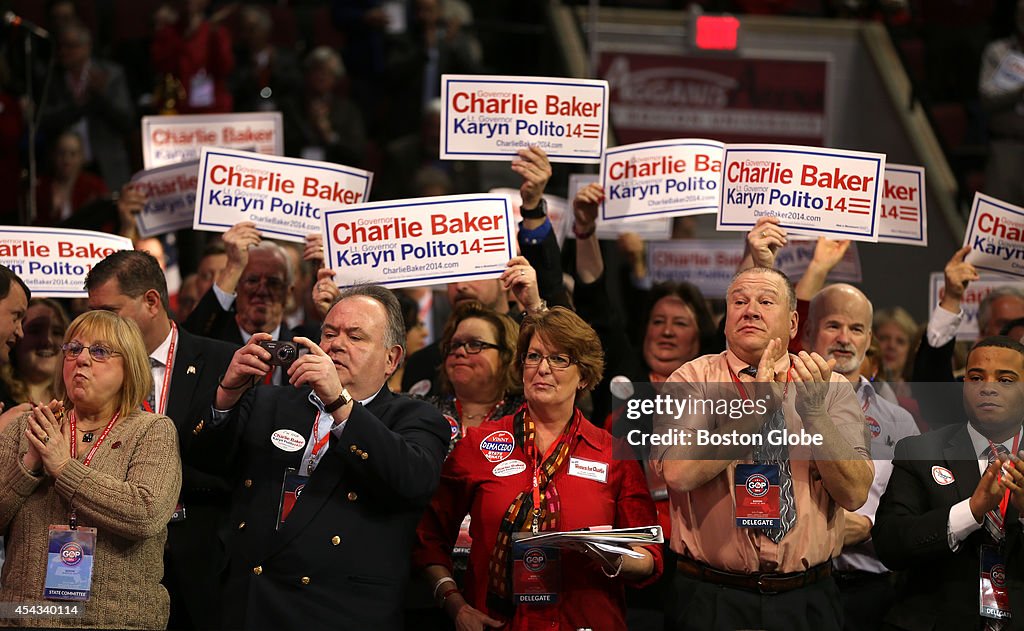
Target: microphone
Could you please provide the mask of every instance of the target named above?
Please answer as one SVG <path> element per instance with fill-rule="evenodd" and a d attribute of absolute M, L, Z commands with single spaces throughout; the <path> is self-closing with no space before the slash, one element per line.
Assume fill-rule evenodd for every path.
<path fill-rule="evenodd" d="M 20 16 L 10 11 L 6 11 L 3 15 L 3 21 L 8 24 L 14 27 L 21 27 L 40 38 L 49 39 L 50 35 L 48 31 L 38 26 L 32 22 L 24 19 Z"/>

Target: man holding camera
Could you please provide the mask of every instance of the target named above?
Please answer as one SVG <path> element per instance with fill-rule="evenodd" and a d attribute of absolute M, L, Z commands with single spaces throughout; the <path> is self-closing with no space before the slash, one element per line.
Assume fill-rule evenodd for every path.
<path fill-rule="evenodd" d="M 228 528 L 229 567 L 224 599 L 225 627 L 253 629 L 343 628 L 347 629 L 402 629 L 402 605 L 415 527 L 437 485 L 450 434 L 449 425 L 435 408 L 421 401 L 393 395 L 385 384 L 404 356 L 404 325 L 399 303 L 391 291 L 374 285 L 346 289 L 325 317 L 319 346 L 303 336 L 293 340 L 308 352 L 284 367 L 289 386 L 253 388 L 281 357 L 262 346 L 272 336 L 257 332 L 235 355 L 215 395 L 213 420 L 202 433 L 228 437 L 224 458 L 238 475 Z"/>

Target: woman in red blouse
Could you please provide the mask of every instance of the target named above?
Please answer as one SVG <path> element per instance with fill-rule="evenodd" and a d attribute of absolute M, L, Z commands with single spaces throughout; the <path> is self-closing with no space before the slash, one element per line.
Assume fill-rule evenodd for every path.
<path fill-rule="evenodd" d="M 522 376 L 526 403 L 516 413 L 469 430 L 446 461 L 439 488 L 419 525 L 414 564 L 428 576 L 439 604 L 462 630 L 491 628 L 507 624 L 506 629 L 625 629 L 623 582 L 651 583 L 662 573 L 660 546 L 636 547 L 642 558 L 616 557 L 605 561 L 580 552 L 561 550 L 557 559 L 549 552 L 546 558 L 548 593 L 556 593 L 555 602 L 514 604 L 516 594 L 531 592 L 513 578 L 513 534 L 601 527 L 636 527 L 656 524 L 655 510 L 638 462 L 614 457 L 612 435 L 588 423 L 574 404 L 577 396 L 595 387 L 604 369 L 600 341 L 592 328 L 570 310 L 559 307 L 525 320 L 517 342 L 516 369 Z M 451 576 L 451 551 L 465 514 L 471 515 L 470 533 L 473 543 L 464 585 L 460 591 Z"/>

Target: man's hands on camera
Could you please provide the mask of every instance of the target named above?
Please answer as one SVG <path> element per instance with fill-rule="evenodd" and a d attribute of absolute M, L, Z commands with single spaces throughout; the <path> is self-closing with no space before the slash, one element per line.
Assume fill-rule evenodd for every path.
<path fill-rule="evenodd" d="M 310 386 L 324 405 L 329 405 L 339 399 L 345 389 L 340 380 L 334 361 L 320 346 L 308 338 L 299 336 L 292 339 L 301 347 L 305 347 L 309 352 L 296 359 L 287 372 L 290 384 L 295 387 Z M 334 419 L 339 422 L 347 418 L 354 404 L 350 401 L 333 412 Z"/>
<path fill-rule="evenodd" d="M 227 410 L 233 408 L 250 385 L 265 377 L 272 367 L 270 363 L 272 357 L 269 351 L 260 346 L 260 342 L 274 339 L 269 333 L 259 332 L 253 335 L 247 344 L 236 351 L 217 389 L 214 407 L 220 410 Z"/>

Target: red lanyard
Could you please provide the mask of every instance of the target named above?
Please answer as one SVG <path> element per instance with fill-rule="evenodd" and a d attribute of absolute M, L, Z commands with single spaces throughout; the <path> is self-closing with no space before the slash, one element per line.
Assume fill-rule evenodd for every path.
<path fill-rule="evenodd" d="M 532 497 L 533 503 L 532 532 L 536 535 L 539 531 L 539 519 L 541 507 L 541 499 L 539 487 L 539 476 L 540 464 L 547 461 L 548 459 L 561 444 L 564 441 L 568 440 L 569 434 L 563 431 L 557 440 L 550 445 L 543 457 L 538 461 L 537 457 L 536 442 L 536 425 L 534 431 L 534 440 L 527 443 L 524 447 L 528 455 L 533 461 Z M 570 427 L 575 421 L 575 410 L 574 412 L 574 418 L 569 421 Z"/>
<path fill-rule="evenodd" d="M 737 375 L 733 372 L 732 367 L 727 365 L 730 375 L 744 401 L 748 400 L 748 397 L 742 382 L 738 379 Z M 784 401 L 788 393 L 788 387 L 791 380 L 792 366 L 787 371 L 787 376 L 782 397 Z"/>
<path fill-rule="evenodd" d="M 171 322 L 171 339 L 169 345 L 167 359 L 165 363 L 165 372 L 162 385 L 160 401 L 157 410 L 149 409 L 148 402 L 143 401 L 143 407 L 150 412 L 155 412 L 159 414 L 166 414 L 167 403 L 169 398 L 169 385 L 172 372 L 177 333 L 177 323 Z"/>
<path fill-rule="evenodd" d="M 1000 515 L 1004 520 L 1007 511 L 1010 495 L 1010 489 L 1006 489 L 1006 490 L 999 506 Z M 1016 454 L 1018 450 L 1020 438 L 1020 432 L 1018 432 L 1014 439 L 1012 446 L 1011 454 Z M 989 439 L 990 452 L 994 454 L 996 453 L 996 445 Z M 1013 466 L 1012 461 L 1008 465 Z"/>
<path fill-rule="evenodd" d="M 110 420 L 101 434 L 95 442 L 83 462 L 84 466 L 88 467 L 100 446 L 108 435 L 119 416 L 119 411 Z M 70 433 L 71 437 L 70 446 L 70 454 L 72 459 L 77 459 L 77 450 L 76 417 L 74 410 L 72 410 L 69 416 Z"/>

